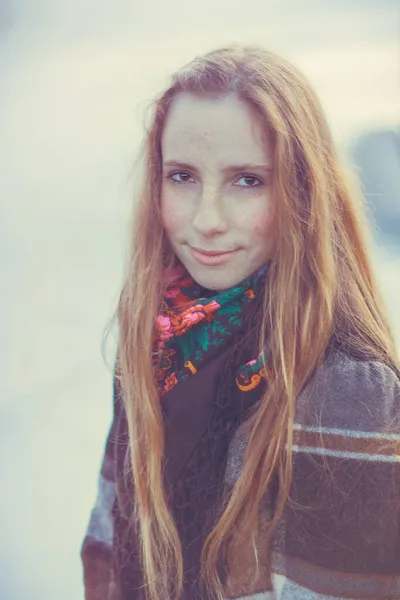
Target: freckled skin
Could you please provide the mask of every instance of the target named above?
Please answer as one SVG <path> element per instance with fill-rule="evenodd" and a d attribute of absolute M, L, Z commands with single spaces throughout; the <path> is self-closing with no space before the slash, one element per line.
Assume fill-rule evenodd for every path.
<path fill-rule="evenodd" d="M 161 193 L 161 208 L 163 225 L 174 252 L 197 282 L 210 289 L 221 290 L 234 286 L 265 264 L 270 256 L 273 243 L 273 210 L 271 196 L 271 172 L 261 169 L 238 171 L 227 173 L 222 170 L 228 165 L 266 165 L 272 168 L 272 151 L 265 134 L 262 123 L 247 104 L 233 94 L 218 99 L 187 94 L 182 94 L 174 100 L 162 135 L 162 150 L 163 162 L 172 160 L 189 164 L 195 169 L 184 168 L 179 165 L 164 166 Z M 225 264 L 218 266 L 201 265 L 191 254 L 190 246 L 211 251 L 237 250 Z"/>

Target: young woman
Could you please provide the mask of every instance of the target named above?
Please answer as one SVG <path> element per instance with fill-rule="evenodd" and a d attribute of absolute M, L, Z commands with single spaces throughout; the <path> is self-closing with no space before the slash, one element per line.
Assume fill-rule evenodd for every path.
<path fill-rule="evenodd" d="M 87 600 L 183 600 L 235 598 L 265 600 L 379 599 L 400 598 L 400 380 L 394 345 L 370 268 L 362 203 L 347 182 L 317 97 L 304 77 L 287 61 L 258 47 L 231 46 L 198 57 L 174 75 L 171 84 L 156 101 L 142 150 L 146 169 L 134 216 L 130 259 L 118 307 L 119 342 L 114 381 L 114 417 L 100 474 L 98 497 L 81 550 Z"/>

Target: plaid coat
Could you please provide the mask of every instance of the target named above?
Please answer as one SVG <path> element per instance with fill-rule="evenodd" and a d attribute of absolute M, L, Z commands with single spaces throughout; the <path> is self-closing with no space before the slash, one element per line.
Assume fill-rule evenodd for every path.
<path fill-rule="evenodd" d="M 273 542 L 272 557 L 268 558 L 263 554 L 263 511 L 269 511 L 268 493 L 260 511 L 257 545 L 259 553 L 259 575 L 257 580 L 248 576 L 252 562 L 252 548 L 243 547 L 240 553 L 231 557 L 226 589 L 227 597 L 239 600 L 379 600 L 400 599 L 400 383 L 398 375 L 382 363 L 358 360 L 333 350 L 297 398 L 293 450 L 293 479 L 289 500 Z M 121 596 L 113 556 L 115 540 L 115 517 L 119 509 L 118 459 L 116 437 L 123 410 L 118 398 L 117 384 L 114 380 L 114 417 L 107 441 L 99 478 L 97 501 L 92 511 L 81 549 L 86 600 L 131 600 L 125 595 Z M 249 432 L 245 422 L 238 427 L 230 444 L 223 483 L 229 489 L 236 483 L 242 469 Z M 183 390 L 187 402 L 206 392 L 201 385 Z M 196 381 L 194 377 L 181 384 L 191 386 Z"/>

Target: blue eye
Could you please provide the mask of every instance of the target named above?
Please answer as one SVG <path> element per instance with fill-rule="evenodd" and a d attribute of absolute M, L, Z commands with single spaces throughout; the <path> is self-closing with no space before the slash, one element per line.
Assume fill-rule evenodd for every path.
<path fill-rule="evenodd" d="M 243 185 L 245 186 L 239 185 L 239 187 L 247 187 L 251 188 L 260 186 L 262 183 L 257 177 L 250 175 L 245 175 L 241 177 L 240 178 L 238 181 L 242 180 L 249 180 L 259 182 L 254 185 L 250 184 L 251 185 Z"/>

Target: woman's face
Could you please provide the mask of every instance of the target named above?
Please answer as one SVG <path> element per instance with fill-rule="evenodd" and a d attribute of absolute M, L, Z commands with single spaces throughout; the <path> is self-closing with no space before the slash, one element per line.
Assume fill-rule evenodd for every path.
<path fill-rule="evenodd" d="M 175 98 L 170 110 L 162 136 L 162 151 L 163 163 L 161 204 L 163 225 L 174 252 L 197 283 L 209 289 L 222 290 L 234 286 L 263 266 L 270 257 L 273 242 L 272 229 L 272 205 L 271 194 L 272 152 L 258 117 L 247 104 L 234 95 L 228 95 L 220 99 L 184 93 Z M 225 253 L 218 256 L 209 256 L 197 251 Z"/>

